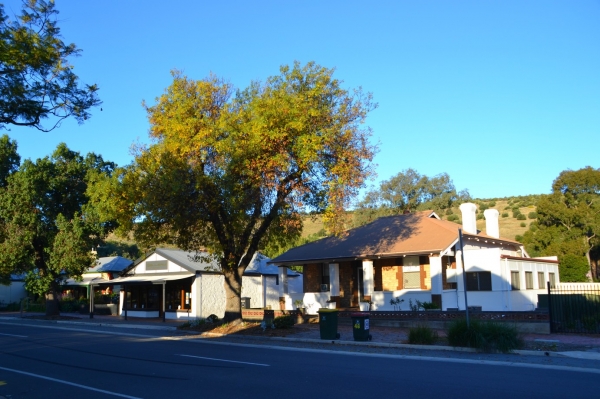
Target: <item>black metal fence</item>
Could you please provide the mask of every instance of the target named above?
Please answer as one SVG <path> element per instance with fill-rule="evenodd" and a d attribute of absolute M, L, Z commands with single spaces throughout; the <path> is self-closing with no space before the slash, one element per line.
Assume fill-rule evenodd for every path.
<path fill-rule="evenodd" d="M 577 333 L 600 334 L 600 284 L 594 283 L 562 283 L 555 287 L 551 287 L 548 282 L 548 293 L 546 298 L 541 294 L 539 300 L 541 306 L 545 305 L 549 308 L 550 326 L 551 332 L 556 333 Z"/>

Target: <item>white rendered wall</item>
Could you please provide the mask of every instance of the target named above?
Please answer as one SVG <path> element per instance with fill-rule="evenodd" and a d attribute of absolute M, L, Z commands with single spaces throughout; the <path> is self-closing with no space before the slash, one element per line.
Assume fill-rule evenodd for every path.
<path fill-rule="evenodd" d="M 395 309 L 393 305 L 390 304 L 390 300 L 394 298 L 400 298 L 404 300 L 400 305 L 396 305 L 396 310 L 410 310 L 410 302 L 412 299 L 413 305 L 418 300 L 422 302 L 431 302 L 431 292 L 428 290 L 398 290 L 393 292 L 387 291 L 374 291 L 371 298 L 373 303 L 371 306 L 371 310 L 384 311 L 391 311 Z"/>
<path fill-rule="evenodd" d="M 373 294 L 374 288 L 374 280 L 373 261 L 369 260 L 362 260 L 363 280 L 363 295 L 369 296 Z"/>
<path fill-rule="evenodd" d="M 226 300 L 224 285 L 224 276 L 215 274 L 204 274 L 201 279 L 202 283 L 201 295 L 202 307 L 201 311 L 202 317 L 207 317 L 211 314 L 215 314 L 220 318 L 224 317 Z"/>
<path fill-rule="evenodd" d="M 269 306 L 273 309 L 279 309 L 279 289 L 277 283 L 276 285 L 277 280 L 276 276 L 264 276 L 265 285 L 264 288 L 264 294 L 266 301 L 265 306 Z"/>
<path fill-rule="evenodd" d="M 320 292 L 318 293 L 305 293 L 301 296 L 296 294 L 291 295 L 291 300 L 302 299 L 308 314 L 312 314 L 313 315 L 318 314 L 318 310 L 321 308 L 327 308 L 327 302 L 330 297 L 330 292 Z"/>
<path fill-rule="evenodd" d="M 263 308 L 264 306 L 263 295 L 262 276 L 243 276 L 242 281 L 242 297 L 250 297 L 250 308 Z"/>
<path fill-rule="evenodd" d="M 431 294 L 436 294 L 438 295 L 442 293 L 442 288 L 443 284 L 442 277 L 442 257 L 438 256 L 430 256 L 429 259 L 430 272 L 431 282 Z"/>
<path fill-rule="evenodd" d="M 338 296 L 340 295 L 339 272 L 339 264 L 335 263 L 331 263 L 333 264 L 329 264 L 329 269 L 330 289 L 329 291 L 331 296 Z"/>
<path fill-rule="evenodd" d="M 139 264 L 133 269 L 133 274 L 150 274 L 154 273 L 155 274 L 179 272 L 185 272 L 189 273 L 190 271 L 172 262 L 156 253 L 152 253 L 149 257 Z M 146 261 L 163 261 L 168 260 L 168 265 L 166 270 L 152 270 L 146 271 Z"/>
<path fill-rule="evenodd" d="M 301 275 L 297 276 L 288 276 L 288 293 L 291 294 L 303 293 L 303 277 L 304 276 Z"/>

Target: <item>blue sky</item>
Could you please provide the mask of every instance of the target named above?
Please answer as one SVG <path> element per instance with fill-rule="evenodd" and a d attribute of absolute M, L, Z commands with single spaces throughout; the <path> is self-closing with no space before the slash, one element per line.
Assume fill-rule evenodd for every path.
<path fill-rule="evenodd" d="M 147 142 L 148 123 L 141 101 L 153 102 L 171 82 L 170 69 L 181 69 L 191 79 L 202 79 L 212 72 L 243 88 L 253 80 L 263 80 L 278 73 L 280 65 L 312 61 L 335 70 L 347 89 L 359 86 L 372 93 L 379 107 L 366 119 L 380 148 L 375 160 L 378 177 L 374 184 L 410 167 L 427 176 L 448 172 L 458 190 L 467 188 L 475 199 L 549 193 L 552 182 L 561 171 L 589 166 L 599 168 L 600 87 L 600 1 L 564 1 L 286 1 L 78 1 L 56 0 L 64 42 L 74 42 L 84 53 L 72 61 L 82 82 L 99 84 L 103 110 L 93 110 L 93 117 L 82 126 L 71 120 L 48 134 L 29 128 L 12 128 L 7 134 L 18 142 L 21 158 L 39 158 L 50 154 L 61 141 L 80 153 L 95 152 L 122 166 L 132 161 L 129 148 L 135 141 Z M 3 1 L 8 15 L 19 12 L 20 1 Z"/>

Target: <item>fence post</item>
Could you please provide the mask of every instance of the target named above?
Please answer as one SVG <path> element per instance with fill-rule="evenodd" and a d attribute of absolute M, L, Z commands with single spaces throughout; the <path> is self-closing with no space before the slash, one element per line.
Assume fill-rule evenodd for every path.
<path fill-rule="evenodd" d="M 552 305 L 551 292 L 551 288 L 550 281 L 547 282 L 548 300 L 548 311 L 550 327 L 550 331 L 551 333 L 554 332 L 552 320 Z"/>

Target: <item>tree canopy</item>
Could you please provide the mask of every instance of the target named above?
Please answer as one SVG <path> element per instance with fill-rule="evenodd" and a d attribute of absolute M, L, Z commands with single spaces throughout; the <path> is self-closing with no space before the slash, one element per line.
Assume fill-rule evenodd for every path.
<path fill-rule="evenodd" d="M 359 89 L 350 92 L 342 88 L 342 82 L 333 77 L 334 71 L 311 62 L 305 65 L 281 66 L 280 74 L 269 78 L 264 82 L 254 82 L 246 89 L 236 90 L 227 82 L 214 76 L 195 82 L 175 70 L 172 83 L 154 105 L 146 107 L 151 125 L 150 134 L 157 142 L 140 150 L 133 164 L 109 181 L 99 182 L 94 201 L 109 215 L 121 216 L 122 233 L 132 229 L 142 245 L 170 242 L 186 250 L 207 250 L 216 257 L 225 276 L 226 319 L 241 318 L 240 294 L 242 274 L 255 252 L 267 245 L 283 244 L 299 236 L 302 227 L 300 213 L 308 209 L 323 212 L 327 229 L 336 233 L 343 232 L 345 209 L 372 171 L 370 163 L 376 149 L 369 143 L 370 129 L 362 125 L 369 111 L 375 108 L 370 96 Z"/>
<path fill-rule="evenodd" d="M 591 276 L 597 277 L 597 271 L 591 269 L 592 265 L 590 254 L 592 250 L 600 245 L 598 234 L 600 230 L 600 169 L 588 167 L 575 171 L 569 170 L 563 171 L 554 181 L 552 187 L 552 193 L 540 199 L 537 205 L 538 222 L 524 234 L 523 241 L 528 252 L 534 256 L 543 255 L 559 255 L 559 258 L 568 254 L 586 257 Z"/>
<path fill-rule="evenodd" d="M 431 209 L 439 212 L 453 207 L 458 203 L 469 200 L 470 196 L 467 190 L 457 192 L 453 183 L 448 174 L 444 173 L 431 177 L 420 174 L 416 171 L 409 168 L 386 180 L 381 182 L 379 188 L 367 192 L 365 196 L 358 204 L 355 211 L 355 225 L 362 225 L 370 222 L 379 217 L 400 214 L 417 210 Z"/>
<path fill-rule="evenodd" d="M 24 3 L 22 14 L 14 20 L 9 19 L 4 10 L 4 6 L 0 3 L 0 128 L 5 128 L 9 125 L 34 127 L 42 131 L 49 131 L 54 129 L 66 118 L 72 117 L 81 123 L 90 117 L 89 109 L 100 104 L 97 94 L 98 89 L 96 85 L 80 85 L 69 59 L 80 54 L 80 50 L 73 44 L 66 44 L 61 40 L 60 31 L 56 22 L 57 11 L 53 1 L 29 0 Z M 47 127 L 41 123 L 45 120 L 51 120 Z"/>
<path fill-rule="evenodd" d="M 60 144 L 51 156 L 36 161 L 26 160 L 6 179 L 7 185 L 0 189 L 0 279 L 6 283 L 12 273 L 26 273 L 26 287 L 30 292 L 47 296 L 47 314 L 59 313 L 56 295 L 60 282 L 70 277 L 77 278 L 94 262 L 90 250 L 98 244 L 110 226 L 100 221 L 92 208 L 87 205 L 88 199 L 86 192 L 89 176 L 101 173 L 109 174 L 115 166 L 94 154 L 89 154 L 84 158 L 79 153 L 69 150 L 65 144 Z"/>

